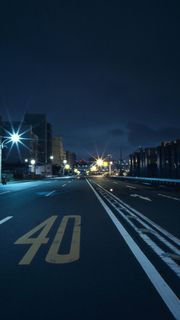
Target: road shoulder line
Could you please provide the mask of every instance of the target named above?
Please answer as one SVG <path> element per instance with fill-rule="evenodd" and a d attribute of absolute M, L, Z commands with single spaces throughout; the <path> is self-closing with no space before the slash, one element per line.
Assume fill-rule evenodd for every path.
<path fill-rule="evenodd" d="M 116 217 L 112 211 L 107 205 L 104 201 L 99 195 L 93 187 L 88 180 L 86 180 L 92 190 L 103 207 L 116 227 L 128 246 L 131 251 L 137 260 L 155 288 L 170 311 L 173 315 L 176 320 L 180 320 L 180 303 L 178 298 L 172 290 L 161 276 L 154 266 L 139 247 Z"/>

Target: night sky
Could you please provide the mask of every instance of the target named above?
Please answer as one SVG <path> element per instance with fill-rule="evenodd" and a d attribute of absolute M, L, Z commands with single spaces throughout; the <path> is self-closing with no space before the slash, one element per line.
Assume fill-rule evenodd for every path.
<path fill-rule="evenodd" d="M 120 1 L 67 1 L 26 1 L 1 1 L 0 10 L 0 113 L 5 119 L 8 110 L 13 120 L 20 120 L 25 112 L 33 112 L 46 113 L 53 126 L 54 134 L 63 136 L 65 148 L 77 153 L 79 157 L 88 158 L 90 154 L 101 153 L 112 153 L 114 157 L 118 157 L 121 148 L 125 157 L 139 146 L 154 146 L 159 145 L 161 141 L 180 138 L 180 1 Z"/>

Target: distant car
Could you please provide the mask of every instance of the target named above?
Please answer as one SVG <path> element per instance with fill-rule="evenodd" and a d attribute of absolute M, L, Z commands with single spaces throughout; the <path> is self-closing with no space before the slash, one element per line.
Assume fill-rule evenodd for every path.
<path fill-rule="evenodd" d="M 82 173 L 78 175 L 77 178 L 78 179 L 85 179 L 86 178 L 86 174 Z"/>

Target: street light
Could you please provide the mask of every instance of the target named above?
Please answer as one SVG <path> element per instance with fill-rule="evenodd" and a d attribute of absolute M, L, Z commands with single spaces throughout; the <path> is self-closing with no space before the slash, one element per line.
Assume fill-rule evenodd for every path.
<path fill-rule="evenodd" d="M 34 174 L 35 174 L 35 168 L 36 160 L 35 159 L 31 159 L 30 164 L 31 162 L 32 170 L 31 172 Z"/>
<path fill-rule="evenodd" d="M 54 158 L 54 156 L 52 154 L 50 157 L 50 160 L 53 160 Z"/>
<path fill-rule="evenodd" d="M 31 165 L 35 165 L 36 162 L 33 158 L 31 161 Z"/>
<path fill-rule="evenodd" d="M 18 133 L 13 133 L 12 135 L 11 133 L 9 140 L 12 142 L 17 144 L 20 140 L 20 137 Z"/>
<path fill-rule="evenodd" d="M 96 164 L 100 167 L 102 167 L 103 163 L 103 159 L 99 158 L 96 160 Z"/>
<path fill-rule="evenodd" d="M 14 133 L 9 133 L 11 134 L 7 137 L 0 136 L 0 184 L 2 181 L 2 150 L 5 146 L 6 145 L 10 143 L 11 141 L 13 145 L 14 143 L 18 144 L 18 141 L 19 143 L 21 138 L 20 135 L 18 133 L 12 132 Z"/>
<path fill-rule="evenodd" d="M 66 164 L 65 167 L 66 170 L 69 170 L 70 169 L 70 165 L 68 164 Z"/>
<path fill-rule="evenodd" d="M 67 164 L 67 160 L 65 158 L 63 161 L 63 177 L 65 174 L 65 167 Z"/>

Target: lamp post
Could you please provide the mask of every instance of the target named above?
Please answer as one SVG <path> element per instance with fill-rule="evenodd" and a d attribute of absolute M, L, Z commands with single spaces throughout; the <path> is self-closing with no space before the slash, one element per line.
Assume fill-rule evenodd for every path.
<path fill-rule="evenodd" d="M 109 176 L 111 176 L 112 172 L 112 166 L 113 162 L 111 161 L 109 161 Z"/>
<path fill-rule="evenodd" d="M 65 165 L 67 164 L 67 160 L 65 158 L 63 161 L 63 175 L 64 177 L 65 169 Z"/>
<path fill-rule="evenodd" d="M 13 144 L 18 144 L 18 143 L 20 140 L 20 135 L 17 133 L 13 133 L 11 134 L 7 137 L 0 136 L 0 184 L 2 181 L 2 150 L 5 146 L 11 142 Z"/>
<path fill-rule="evenodd" d="M 36 174 L 35 173 L 35 166 L 36 162 L 35 159 L 31 159 L 30 164 L 31 162 L 32 168 L 32 173 Z"/>

